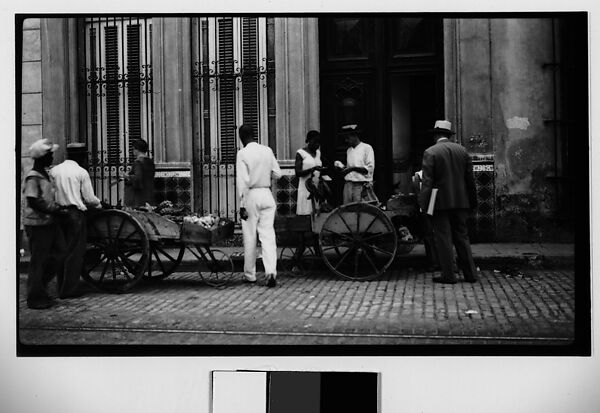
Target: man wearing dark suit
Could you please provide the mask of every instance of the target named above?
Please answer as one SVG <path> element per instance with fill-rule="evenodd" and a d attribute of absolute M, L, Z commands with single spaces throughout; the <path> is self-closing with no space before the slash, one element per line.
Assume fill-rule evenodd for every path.
<path fill-rule="evenodd" d="M 477 204 L 476 191 L 470 156 L 462 145 L 452 142 L 448 138 L 455 133 L 451 131 L 451 123 L 447 121 L 436 121 L 433 131 L 436 143 L 424 152 L 422 167 L 423 173 L 422 190 L 419 195 L 419 205 L 423 211 L 427 211 L 433 187 L 438 189 L 432 218 L 436 248 L 439 262 L 443 275 L 432 280 L 438 283 L 453 284 L 457 282 L 453 269 L 453 257 L 452 244 L 456 249 L 458 258 L 457 263 L 467 282 L 478 282 L 477 271 L 473 261 L 466 223 L 470 209 L 475 209 Z"/>

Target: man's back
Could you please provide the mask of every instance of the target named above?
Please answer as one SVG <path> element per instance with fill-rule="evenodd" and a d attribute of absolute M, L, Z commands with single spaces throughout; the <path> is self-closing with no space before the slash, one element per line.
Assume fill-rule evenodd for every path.
<path fill-rule="evenodd" d="M 469 154 L 462 145 L 447 140 L 443 140 L 428 148 L 424 154 L 424 165 L 430 169 L 432 179 L 430 185 L 426 189 L 429 194 L 432 188 L 438 188 L 438 193 L 436 199 L 435 209 L 439 210 L 461 208 L 474 208 L 476 204 L 476 192 L 472 172 L 472 166 Z"/>
<path fill-rule="evenodd" d="M 250 127 L 240 126 L 240 137 L 245 146 L 238 152 L 236 162 L 236 178 L 240 202 L 240 216 L 242 220 L 242 230 L 244 241 L 244 277 L 249 282 L 256 282 L 256 254 L 257 234 L 260 239 L 262 247 L 262 258 L 268 287 L 274 287 L 277 283 L 275 279 L 277 272 L 276 266 L 277 260 L 276 241 L 273 225 L 276 209 L 276 204 L 271 192 L 271 176 L 280 177 L 281 173 L 278 163 L 271 148 L 259 144 L 251 139 L 254 135 Z"/>
<path fill-rule="evenodd" d="M 276 178 L 282 175 L 278 164 L 275 158 L 271 148 L 252 141 L 238 152 L 238 175 L 240 176 L 239 172 L 244 172 L 239 169 L 245 167 L 247 174 L 244 174 L 239 178 L 244 180 L 248 188 L 270 187 L 272 173 Z"/>
<path fill-rule="evenodd" d="M 101 203 L 94 195 L 88 172 L 84 169 L 76 162 L 72 160 L 65 160 L 64 162 L 51 169 L 50 173 L 54 180 L 56 187 L 56 200 L 59 205 L 68 206 L 72 205 L 81 210 L 87 210 L 86 205 L 97 205 Z"/>

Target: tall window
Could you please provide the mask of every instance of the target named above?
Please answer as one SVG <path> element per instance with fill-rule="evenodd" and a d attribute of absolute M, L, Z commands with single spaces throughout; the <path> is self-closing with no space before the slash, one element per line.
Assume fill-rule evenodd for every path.
<path fill-rule="evenodd" d="M 274 31 L 272 18 L 232 17 L 212 17 L 196 19 L 193 39 L 194 67 L 193 77 L 195 93 L 194 98 L 196 117 L 201 135 L 201 147 L 204 158 L 226 163 L 234 163 L 237 150 L 237 139 L 236 128 L 243 124 L 254 126 L 261 143 L 274 145 L 275 116 L 274 73 Z"/>
<path fill-rule="evenodd" d="M 122 200 L 123 186 L 117 177 L 128 170 L 133 159 L 132 142 L 137 139 L 145 139 L 153 151 L 153 139 L 152 116 L 153 111 L 152 94 L 152 24 L 151 19 L 137 18 L 87 18 L 83 23 L 80 50 L 85 57 L 85 67 L 81 68 L 80 78 L 86 98 L 85 113 L 87 139 L 90 150 L 90 170 L 97 192 L 101 198 L 115 205 Z"/>
<path fill-rule="evenodd" d="M 243 124 L 253 126 L 261 143 L 275 147 L 275 96 L 274 19 L 249 17 L 210 17 L 192 19 L 193 87 L 193 103 L 194 140 L 196 150 L 195 175 L 195 209 L 237 219 L 237 195 L 235 189 L 235 161 L 238 148 L 237 129 Z"/>

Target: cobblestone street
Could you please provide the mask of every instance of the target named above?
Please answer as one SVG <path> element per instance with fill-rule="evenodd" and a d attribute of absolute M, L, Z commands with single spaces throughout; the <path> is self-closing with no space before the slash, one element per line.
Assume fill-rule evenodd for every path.
<path fill-rule="evenodd" d="M 436 285 L 430 280 L 434 274 L 405 269 L 391 272 L 378 280 L 367 282 L 354 282 L 339 279 L 324 271 L 304 276 L 281 275 L 276 289 L 243 283 L 241 274 L 226 288 L 216 288 L 204 284 L 195 272 L 182 272 L 174 274 L 162 281 L 149 281 L 139 284 L 128 294 L 118 295 L 91 293 L 81 298 L 61 300 L 51 309 L 42 311 L 28 309 L 23 295 L 26 275 L 21 273 L 20 324 L 20 339 L 25 344 L 431 344 L 568 344 L 574 335 L 574 275 L 572 270 L 524 269 L 522 275 L 516 276 L 493 270 L 483 270 L 481 283 L 474 284 L 460 282 L 455 285 Z"/>

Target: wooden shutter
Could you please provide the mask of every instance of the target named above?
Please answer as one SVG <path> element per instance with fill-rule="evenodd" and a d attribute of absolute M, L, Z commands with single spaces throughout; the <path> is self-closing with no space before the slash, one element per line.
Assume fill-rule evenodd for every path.
<path fill-rule="evenodd" d="M 93 27 L 89 27 L 89 63 L 86 71 L 89 75 L 87 81 L 89 82 L 86 88 L 88 90 L 89 102 L 89 132 L 91 140 L 91 149 L 93 154 L 92 161 L 92 166 L 96 166 L 96 164 L 100 162 L 101 158 L 98 153 L 100 144 L 98 130 L 98 100 L 97 98 L 100 92 L 99 87 L 99 83 L 100 79 L 98 74 L 97 49 L 97 30 Z"/>
<path fill-rule="evenodd" d="M 118 30 L 116 26 L 104 26 L 105 48 L 106 88 L 106 125 L 107 147 L 106 146 L 108 161 L 109 165 L 119 164 L 119 127 L 120 121 L 119 98 L 119 71 L 118 34 Z"/>
<path fill-rule="evenodd" d="M 140 73 L 140 24 L 131 24 L 127 26 L 127 74 L 127 110 L 128 136 L 129 140 L 128 145 L 128 151 L 130 159 L 133 159 L 133 150 L 132 145 L 133 141 L 142 138 L 141 127 L 141 96 Z"/>
<path fill-rule="evenodd" d="M 218 20 L 218 54 L 220 78 L 218 87 L 220 116 L 219 128 L 220 136 L 219 142 L 221 158 L 221 162 L 226 163 L 234 163 L 237 149 L 236 144 L 236 116 L 235 109 L 236 105 L 235 92 L 236 84 L 234 74 L 234 51 L 233 18 L 223 18 Z"/>
<path fill-rule="evenodd" d="M 276 153 L 276 112 L 275 77 L 275 23 L 273 17 L 268 17 L 266 21 L 267 26 L 266 31 L 266 36 L 267 48 L 266 52 L 267 60 L 266 66 L 267 72 L 267 108 L 268 138 L 267 142 L 273 149 Z"/>
<path fill-rule="evenodd" d="M 258 92 L 259 82 L 258 41 L 258 22 L 257 18 L 242 18 L 242 60 L 243 64 L 242 93 L 243 117 L 243 124 L 252 126 L 254 130 L 258 133 L 259 129 L 259 97 Z"/>

